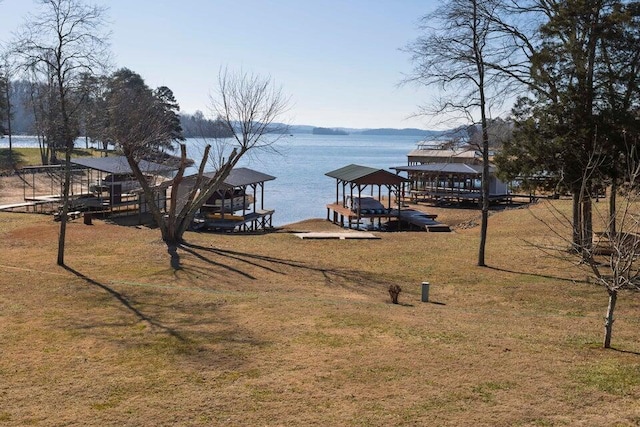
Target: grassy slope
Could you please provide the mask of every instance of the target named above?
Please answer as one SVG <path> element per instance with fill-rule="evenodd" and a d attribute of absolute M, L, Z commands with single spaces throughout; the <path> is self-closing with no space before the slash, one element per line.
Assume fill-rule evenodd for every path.
<path fill-rule="evenodd" d="M 303 241 L 286 232 L 256 236 L 188 234 L 192 248 L 182 252 L 184 269 L 174 274 L 168 267 L 168 256 L 156 230 L 112 226 L 98 221 L 92 226 L 70 223 L 67 259 L 71 272 L 54 266 L 57 225 L 45 216 L 0 214 L 0 331 L 0 425 L 381 425 L 638 425 L 640 421 L 640 300 L 637 295 L 624 295 L 619 302 L 613 345 L 621 351 L 599 349 L 607 294 L 584 281 L 584 272 L 543 255 L 523 242 L 550 239 L 526 208 L 498 213 L 491 217 L 487 260 L 491 268 L 476 268 L 478 227 L 449 234 L 387 233 L 378 241 Z M 430 280 L 432 303 L 420 303 L 420 281 Z M 389 304 L 388 284 L 401 285 L 400 305 Z M 290 228 L 326 228 L 326 224 L 303 223 Z M 542 206 L 532 207 L 539 215 L 548 215 Z"/>
<path fill-rule="evenodd" d="M 13 165 L 20 167 L 31 165 L 38 165 L 42 164 L 39 148 L 30 148 L 18 147 L 11 150 L 7 148 L 0 148 L 0 172 L 13 170 Z M 71 157 L 85 157 L 87 156 L 100 157 L 100 151 L 93 149 L 75 149 Z M 64 159 L 63 154 L 60 154 L 60 159 Z"/>

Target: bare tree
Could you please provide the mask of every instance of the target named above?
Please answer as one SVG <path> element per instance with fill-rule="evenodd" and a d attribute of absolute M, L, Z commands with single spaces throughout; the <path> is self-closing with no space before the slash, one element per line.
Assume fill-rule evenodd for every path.
<path fill-rule="evenodd" d="M 159 227 L 170 254 L 172 267 L 179 268 L 177 249 L 198 210 L 221 186 L 231 171 L 242 157 L 249 152 L 268 148 L 287 131 L 286 127 L 276 125 L 275 121 L 288 109 L 288 100 L 282 93 L 281 88 L 275 86 L 271 79 L 244 72 L 230 72 L 225 69 L 220 72 L 218 93 L 211 100 L 213 112 L 233 134 L 233 138 L 215 141 L 215 146 L 206 145 L 196 176 L 190 182 L 186 197 L 179 200 L 180 186 L 184 184 L 184 173 L 187 166 L 187 150 L 185 144 L 180 144 L 180 162 L 178 171 L 172 182 L 169 205 L 166 213 L 155 201 L 156 190 L 145 178 L 140 163 L 149 152 L 149 145 L 169 132 L 167 116 L 154 108 L 152 103 L 139 102 L 130 98 L 135 95 L 117 96 L 121 101 L 110 102 L 109 112 L 114 115 L 111 120 L 117 128 L 111 133 L 113 141 L 121 147 L 134 173 L 141 185 L 155 221 Z M 208 164 L 214 167 L 215 173 L 211 179 L 204 176 Z M 147 96 L 140 92 L 140 99 Z M 132 105 L 136 106 L 132 116 Z M 147 105 L 142 110 L 140 105 Z"/>
<path fill-rule="evenodd" d="M 619 295 L 625 291 L 640 291 L 640 190 L 637 185 L 640 180 L 640 157 L 637 149 L 639 140 L 636 136 L 633 142 L 627 145 L 625 168 L 621 178 L 626 183 L 618 188 L 616 216 L 611 218 L 607 206 L 603 206 L 602 212 L 598 207 L 602 204 L 596 204 L 592 212 L 597 219 L 596 223 L 602 225 L 603 231 L 596 234 L 595 244 L 587 248 L 568 237 L 566 231 L 572 229 L 572 219 L 568 216 L 551 201 L 548 205 L 552 216 L 552 220 L 545 220 L 541 216 L 537 216 L 556 237 L 561 245 L 534 245 L 552 256 L 559 256 L 567 262 L 580 265 L 588 270 L 596 285 L 601 286 L 608 294 L 608 304 L 605 317 L 603 348 L 610 348 L 614 321 L 614 314 Z M 604 158 L 593 153 L 590 157 L 590 166 L 585 169 L 585 174 L 595 174 Z M 584 184 L 580 190 L 580 197 L 591 198 L 595 197 L 590 186 Z M 586 183 L 596 177 L 586 176 L 582 182 Z M 611 227 L 612 220 L 617 223 L 617 227 Z"/>
<path fill-rule="evenodd" d="M 107 34 L 103 32 L 106 8 L 95 6 L 90 6 L 79 0 L 38 0 L 41 6 L 40 13 L 29 17 L 18 33 L 14 48 L 23 67 L 46 77 L 51 77 L 56 91 L 56 109 L 60 120 L 57 124 L 59 137 L 65 153 L 65 173 L 63 189 L 63 199 L 57 261 L 58 265 L 64 265 L 64 254 L 71 173 L 70 168 L 70 161 L 76 135 L 73 131 L 73 125 L 80 104 L 74 91 L 79 87 L 79 81 L 82 73 L 95 74 L 101 72 L 108 58 Z"/>
<path fill-rule="evenodd" d="M 11 130 L 10 132 L 11 124 L 10 81 L 10 77 L 3 60 L 0 64 L 0 138 L 4 137 L 5 132 L 9 132 L 9 148 L 10 154 L 12 149 Z M 7 124 L 5 129 L 5 123 Z"/>
<path fill-rule="evenodd" d="M 489 120 L 492 106 L 500 105 L 504 99 L 506 88 L 504 74 L 497 71 L 508 59 L 511 53 L 500 40 L 501 34 L 495 26 L 495 17 L 501 5 L 500 0 L 449 0 L 441 5 L 436 11 L 422 18 L 421 28 L 425 35 L 408 46 L 407 51 L 411 53 L 415 67 L 413 72 L 405 81 L 439 88 L 442 94 L 432 105 L 422 108 L 421 114 L 451 117 L 462 117 L 474 124 L 480 123 L 482 137 L 481 148 L 483 160 L 481 237 L 478 255 L 478 266 L 485 266 L 485 250 L 487 234 L 489 203 Z"/>

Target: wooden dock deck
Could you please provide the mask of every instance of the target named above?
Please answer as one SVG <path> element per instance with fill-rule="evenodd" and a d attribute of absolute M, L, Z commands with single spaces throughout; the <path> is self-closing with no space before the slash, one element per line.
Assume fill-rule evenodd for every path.
<path fill-rule="evenodd" d="M 335 224 L 339 224 L 344 227 L 346 219 L 349 228 L 351 228 L 353 224 L 363 219 L 387 219 L 398 218 L 397 209 L 381 209 L 374 213 L 361 213 L 360 215 L 352 210 L 336 203 L 326 205 L 327 211 L 327 220 L 331 221 Z"/>
<path fill-rule="evenodd" d="M 349 231 L 347 232 L 313 232 L 295 233 L 293 234 L 303 240 L 308 239 L 337 239 L 341 240 L 360 239 L 379 239 L 381 238 L 371 233 L 354 231 Z"/>
<path fill-rule="evenodd" d="M 258 211 L 247 213 L 240 218 L 228 219 L 219 218 L 194 220 L 194 229 L 199 229 L 204 228 L 212 230 L 229 231 L 253 231 L 264 230 L 272 228 L 272 216 L 275 210 L 256 210 Z"/>
<path fill-rule="evenodd" d="M 12 211 L 16 209 L 25 208 L 36 206 L 36 202 L 20 202 L 22 203 L 18 203 L 10 204 L 0 205 L 0 211 Z"/>
<path fill-rule="evenodd" d="M 412 209 L 406 209 L 400 211 L 399 219 L 411 225 L 429 232 L 450 232 L 451 228 L 447 225 L 439 222 L 434 219 L 438 216 L 436 215 L 431 215 Z"/>
<path fill-rule="evenodd" d="M 412 202 L 417 203 L 422 201 L 431 202 L 450 202 L 461 203 L 465 202 L 480 203 L 482 195 L 477 191 L 459 191 L 442 188 L 437 189 L 425 190 L 410 190 L 410 198 Z M 514 196 L 513 194 L 491 194 L 489 197 L 490 202 L 495 203 L 501 203 L 505 202 L 512 205 Z"/>
<path fill-rule="evenodd" d="M 41 213 L 45 213 L 45 209 L 44 209 L 46 205 L 52 205 L 50 210 L 51 212 L 53 209 L 53 204 L 59 203 L 59 200 L 49 199 L 41 199 L 39 200 L 27 200 L 23 202 L 8 204 L 0 205 L 0 211 L 7 212 L 30 212 L 36 213 L 39 207 Z"/>
<path fill-rule="evenodd" d="M 451 230 L 449 226 L 436 221 L 437 215 L 430 214 L 412 209 L 386 209 L 382 212 L 376 213 L 358 214 L 350 209 L 338 204 L 327 204 L 327 220 L 331 221 L 344 227 L 346 218 L 349 229 L 353 224 L 357 224 L 359 220 L 366 219 L 385 219 L 389 220 L 396 219 L 416 228 L 431 232 L 450 232 Z"/>

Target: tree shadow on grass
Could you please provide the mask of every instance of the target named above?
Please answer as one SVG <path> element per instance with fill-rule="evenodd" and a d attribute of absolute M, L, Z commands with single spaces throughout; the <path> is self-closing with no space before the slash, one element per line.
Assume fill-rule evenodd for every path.
<path fill-rule="evenodd" d="M 63 268 L 86 282 L 103 290 L 113 297 L 140 320 L 147 322 L 153 326 L 168 333 L 168 334 L 182 342 L 187 341 L 181 334 L 174 330 L 161 324 L 161 323 L 148 316 L 133 306 L 127 298 L 119 292 L 104 284 L 92 279 L 68 266 L 63 266 Z"/>
<path fill-rule="evenodd" d="M 381 287 L 387 288 L 392 281 L 377 274 L 351 269 L 327 268 L 320 266 L 312 266 L 299 261 L 249 253 L 203 246 L 189 243 L 183 243 L 180 248 L 208 264 L 226 269 L 247 278 L 258 280 L 255 276 L 239 269 L 211 259 L 199 252 L 213 254 L 219 257 L 243 263 L 253 268 L 258 268 L 270 273 L 282 275 L 287 275 L 286 268 L 300 270 L 321 275 L 327 285 L 337 285 L 349 290 L 361 292 L 364 287 L 377 290 Z"/>
<path fill-rule="evenodd" d="M 207 250 L 208 248 L 198 246 L 182 244 L 180 248 L 186 252 L 193 255 L 193 256 L 202 261 L 213 266 L 222 268 L 239 275 L 247 279 L 256 280 L 256 277 L 237 268 L 215 261 L 204 256 L 197 252 L 194 248 L 201 250 Z"/>
<path fill-rule="evenodd" d="M 257 278 L 238 269 L 209 259 L 196 251 L 201 251 L 211 253 L 219 256 L 246 264 L 252 267 L 256 267 L 271 273 L 280 274 L 284 275 L 285 273 L 267 264 L 271 264 L 299 268 L 310 268 L 303 263 L 285 259 L 236 251 L 220 249 L 193 244 L 183 243 L 180 247 L 185 251 L 210 264 L 227 268 L 233 272 L 254 280 Z"/>
<path fill-rule="evenodd" d="M 588 284 L 589 282 L 585 280 L 579 280 L 563 277 L 542 274 L 538 273 L 534 273 L 522 271 L 518 271 L 491 266 L 486 265 L 486 268 L 497 271 L 509 273 L 514 274 L 530 276 L 538 277 L 548 279 L 557 280 L 574 283 L 583 283 Z"/>
<path fill-rule="evenodd" d="M 15 150 L 10 150 L 7 148 L 0 148 L 0 171 L 6 171 L 13 170 L 15 166 L 24 162 L 24 156 L 20 153 Z"/>
<path fill-rule="evenodd" d="M 611 347 L 610 349 L 617 352 L 626 354 L 630 354 L 638 356 L 640 356 L 640 352 L 633 351 L 620 349 L 619 348 Z"/>
<path fill-rule="evenodd" d="M 180 331 L 167 326 L 136 308 L 126 296 L 112 288 L 65 265 L 65 269 L 87 283 L 107 293 L 137 318 L 166 333 L 159 336 L 139 335 L 135 331 L 118 339 L 130 346 L 144 348 L 145 354 L 153 354 L 154 349 L 161 356 L 168 354 L 177 356 L 191 365 L 208 369 L 214 366 L 223 370 L 228 369 L 234 371 L 241 370 L 247 361 L 248 357 L 271 343 L 255 336 L 252 331 L 237 324 L 234 319 L 222 317 L 217 309 L 227 304 L 226 300 L 219 298 L 179 297 L 176 293 L 200 291 L 196 289 L 187 289 L 173 286 L 171 297 L 149 297 L 145 305 L 162 311 L 167 315 Z M 112 322 L 99 325 L 113 328 L 131 326 L 127 323 Z M 233 354 L 238 357 L 228 357 Z"/>

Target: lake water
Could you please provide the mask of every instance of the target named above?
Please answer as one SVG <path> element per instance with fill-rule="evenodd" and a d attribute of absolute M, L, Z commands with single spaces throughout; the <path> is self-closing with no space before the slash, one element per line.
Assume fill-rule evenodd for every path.
<path fill-rule="evenodd" d="M 421 137 L 393 136 L 368 136 L 360 135 L 330 136 L 306 134 L 296 134 L 283 138 L 274 145 L 277 152 L 256 151 L 241 160 L 240 165 L 272 175 L 277 179 L 265 183 L 265 209 L 275 209 L 273 224 L 277 226 L 312 218 L 326 218 L 326 204 L 335 202 L 335 180 L 324 174 L 352 163 L 383 169 L 388 169 L 393 166 L 406 165 L 408 152 L 414 149 Z M 187 140 L 188 156 L 199 162 L 201 141 Z M 13 140 L 14 146 L 38 146 L 34 138 L 18 137 Z M 0 148 L 6 148 L 8 144 L 7 137 L 0 141 Z M 84 148 L 84 140 L 78 140 L 76 145 Z"/>
<path fill-rule="evenodd" d="M 407 155 L 421 139 L 420 137 L 392 136 L 366 136 L 362 135 L 330 136 L 306 134 L 296 134 L 284 138 L 277 142 L 276 146 L 278 153 L 260 151 L 241 161 L 240 165 L 245 166 L 276 177 L 276 180 L 265 182 L 265 209 L 275 209 L 273 220 L 274 225 L 281 225 L 311 218 L 326 218 L 326 204 L 335 202 L 335 179 L 325 176 L 327 172 L 337 169 L 352 163 L 376 168 L 387 169 L 393 166 L 406 165 Z"/>

